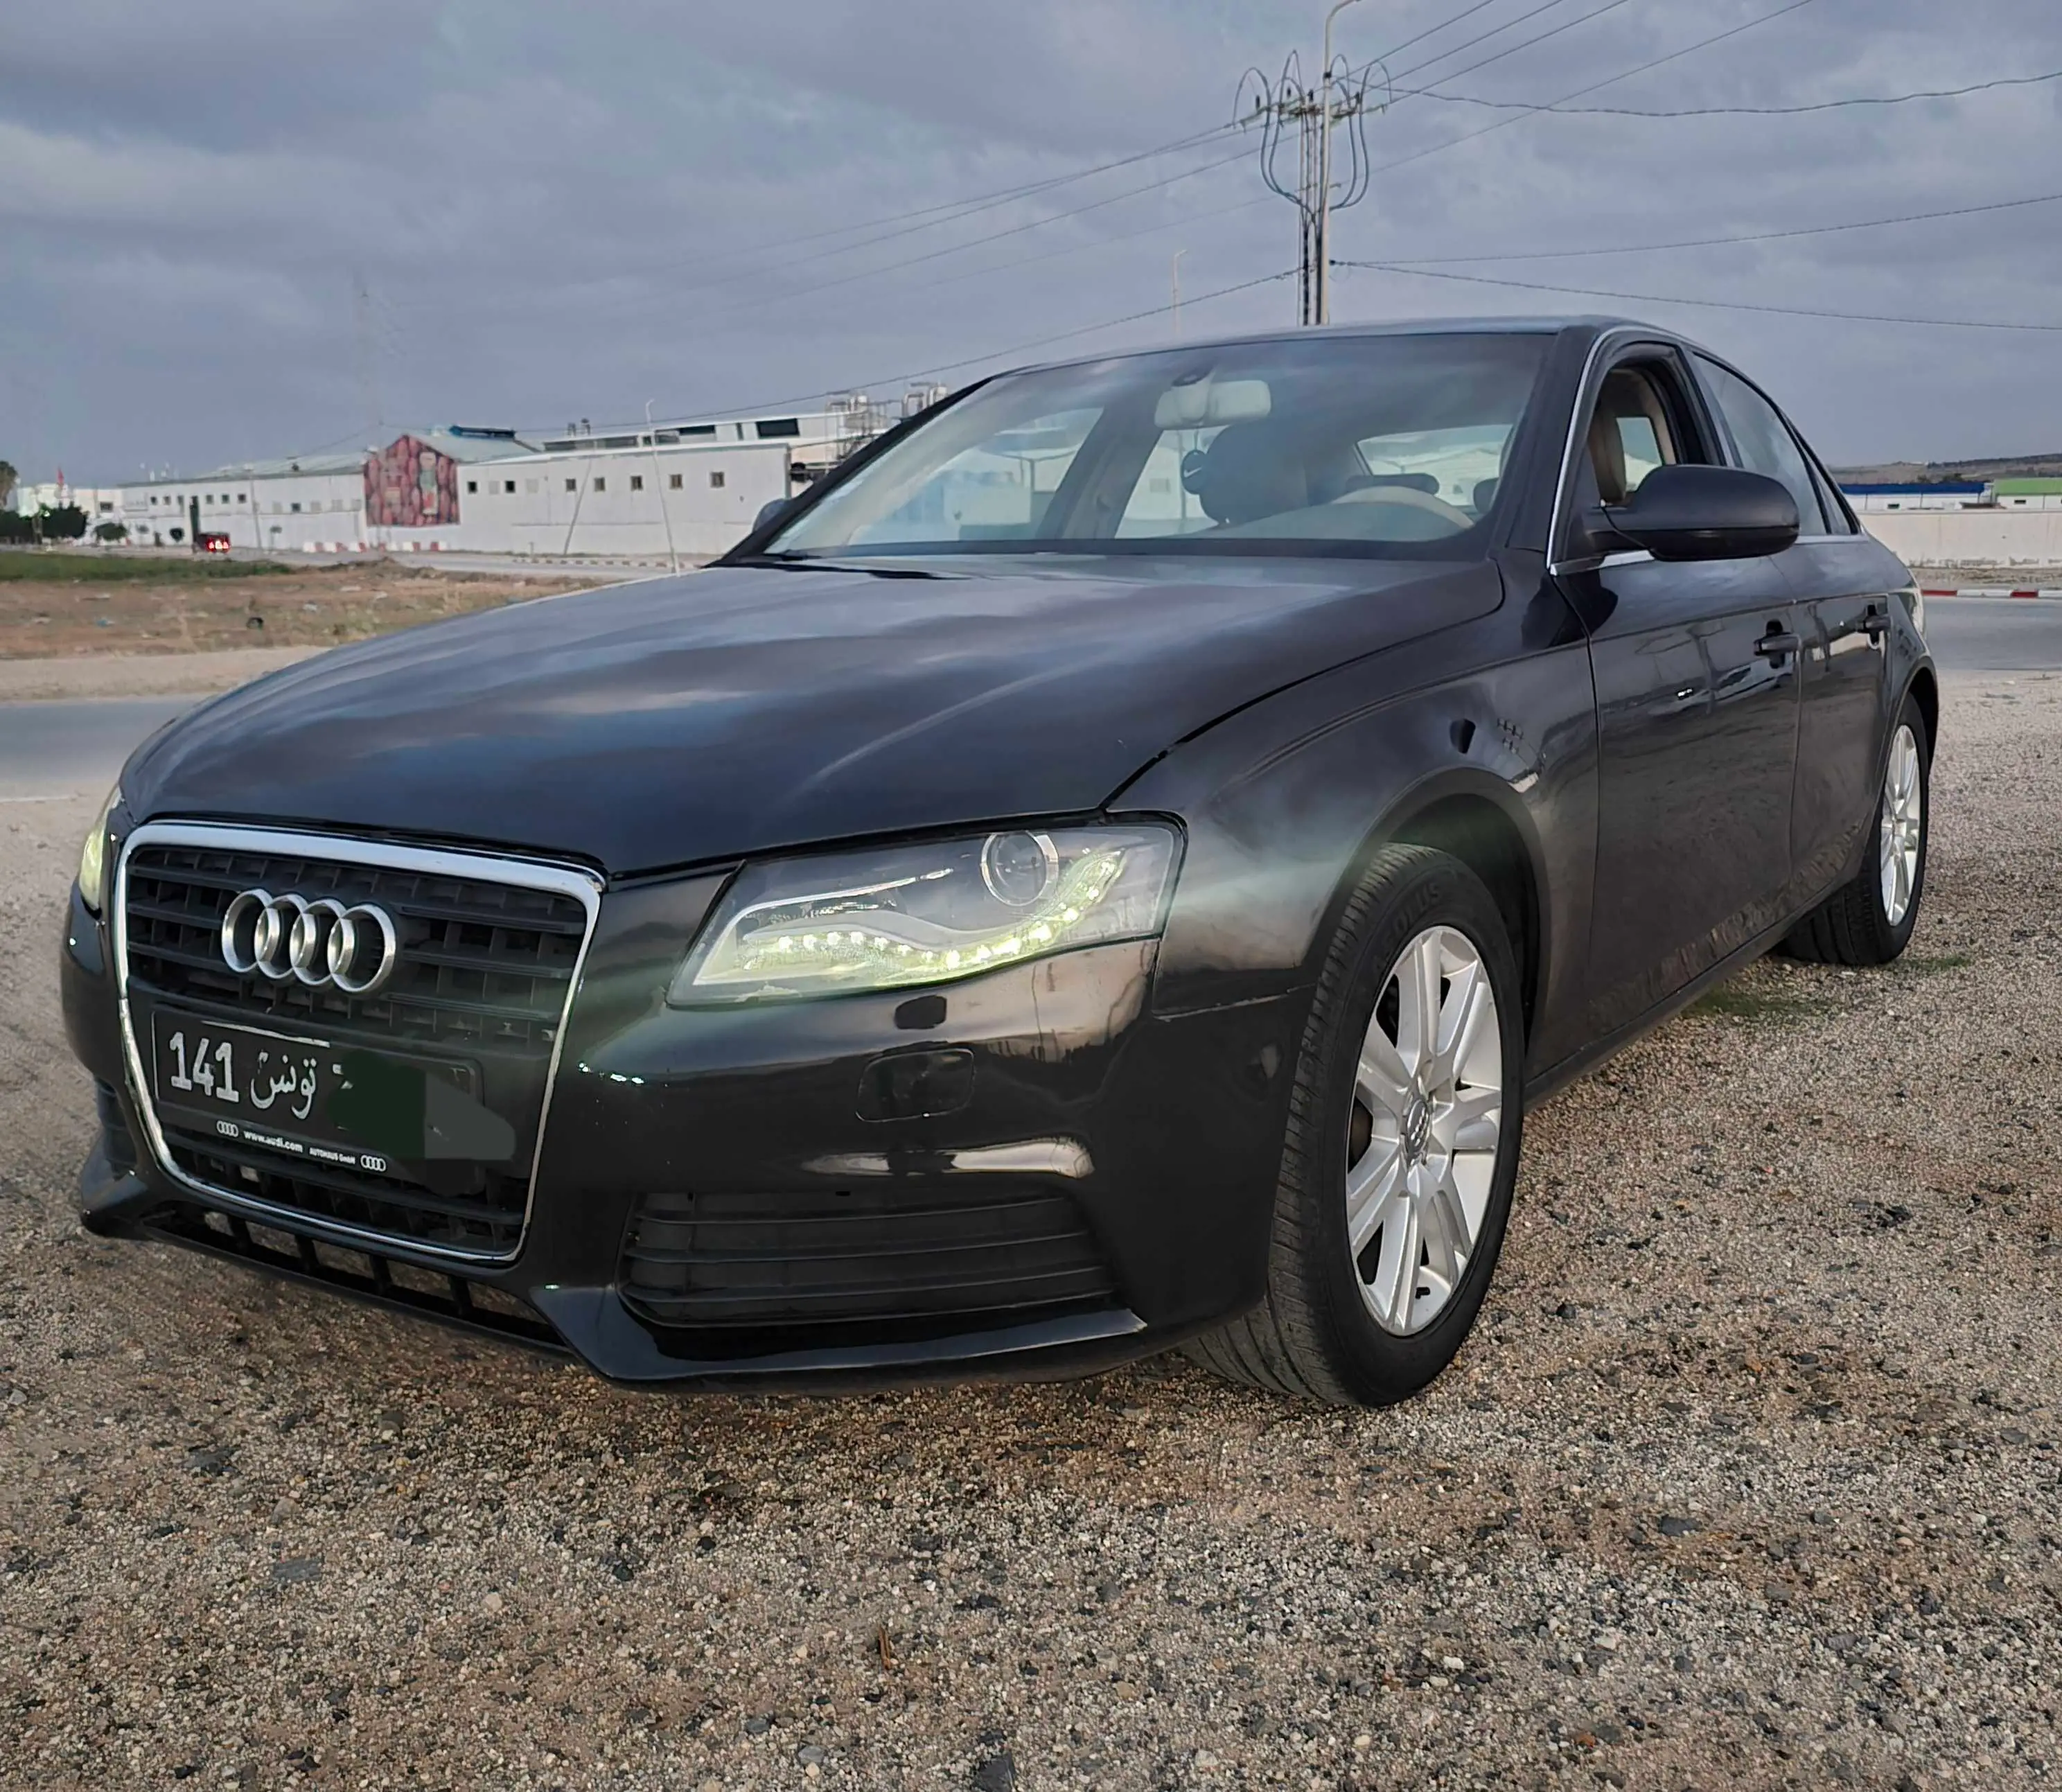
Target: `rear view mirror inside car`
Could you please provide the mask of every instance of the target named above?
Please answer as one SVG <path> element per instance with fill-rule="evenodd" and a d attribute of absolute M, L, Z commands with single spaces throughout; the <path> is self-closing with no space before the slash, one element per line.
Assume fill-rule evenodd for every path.
<path fill-rule="evenodd" d="M 1159 397 L 1154 412 L 1154 426 L 1161 430 L 1211 427 L 1266 418 L 1271 412 L 1271 391 L 1266 380 L 1245 379 L 1217 381 L 1206 378 L 1195 382 L 1173 386 Z"/>

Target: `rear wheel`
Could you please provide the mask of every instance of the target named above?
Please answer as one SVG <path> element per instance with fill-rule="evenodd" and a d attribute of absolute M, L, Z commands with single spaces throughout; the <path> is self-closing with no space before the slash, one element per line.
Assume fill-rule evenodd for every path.
<path fill-rule="evenodd" d="M 1930 767 L 1926 726 L 1916 702 L 1908 697 L 1892 733 L 1879 800 L 1873 850 L 1861 870 L 1799 922 L 1783 943 L 1786 952 L 1801 959 L 1853 966 L 1875 966 L 1893 962 L 1905 950 L 1916 926 L 1926 872 Z"/>
<path fill-rule="evenodd" d="M 1390 1404 L 1422 1388 L 1455 1355 L 1482 1300 L 1507 1221 L 1522 1129 L 1522 1006 L 1514 955 L 1494 898 L 1465 864 L 1429 848 L 1402 846 L 1378 854 L 1350 898 L 1326 958 L 1300 1054 L 1276 1203 L 1266 1300 L 1258 1309 L 1189 1346 L 1190 1356 L 1223 1376 L 1280 1392 L 1335 1403 Z"/>

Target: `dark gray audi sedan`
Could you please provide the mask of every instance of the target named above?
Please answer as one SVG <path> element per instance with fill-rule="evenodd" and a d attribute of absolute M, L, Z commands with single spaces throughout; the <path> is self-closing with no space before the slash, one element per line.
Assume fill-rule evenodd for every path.
<path fill-rule="evenodd" d="M 1903 950 L 1922 900 L 1937 687 L 1907 571 L 1867 534 L 1778 406 L 1740 370 L 1664 330 L 1582 319 L 1445 323 L 1246 338 L 1013 372 L 954 395 L 780 507 L 714 569 L 454 620 L 327 654 L 207 705 L 138 751 L 86 842 L 62 954 L 70 1037 L 98 1088 L 102 1131 L 81 1183 L 85 1223 L 559 1350 L 626 1383 L 835 1387 L 917 1376 L 1062 1375 L 1181 1344 L 1221 1372 L 1294 1396 L 1384 1403 L 1422 1388 L 1457 1352 L 1484 1296 L 1510 1211 L 1525 1108 L 1770 948 L 1862 966 Z"/>

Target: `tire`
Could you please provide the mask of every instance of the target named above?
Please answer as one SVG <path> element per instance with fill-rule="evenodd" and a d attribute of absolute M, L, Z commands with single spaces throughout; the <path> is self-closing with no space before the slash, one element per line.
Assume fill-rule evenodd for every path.
<path fill-rule="evenodd" d="M 1494 898 L 1462 862 L 1427 847 L 1394 846 L 1376 854 L 1349 898 L 1326 955 L 1299 1051 L 1274 1209 L 1265 1299 L 1258 1308 L 1185 1347 L 1191 1359 L 1224 1377 L 1283 1395 L 1337 1404 L 1385 1405 L 1404 1400 L 1430 1383 L 1455 1356 L 1481 1305 L 1504 1236 L 1519 1155 L 1522 1111 L 1522 998 L 1513 948 Z M 1446 1042 L 1471 1002 L 1477 1019 L 1461 1053 L 1431 1053 L 1431 1101 L 1410 1077 L 1423 1024 L 1405 1018 L 1406 975 L 1430 993 L 1412 1006 L 1420 1017 L 1436 1004 L 1435 1039 Z M 1357 1260 L 1348 1231 L 1349 1175 L 1364 1195 L 1362 1247 Z M 1473 1223 L 1465 1258 L 1444 1247 Z M 1486 986 L 1493 1035 L 1485 1035 L 1479 994 Z M 1367 1091 L 1394 1087 L 1402 1099 L 1382 1103 Z M 1388 1215 L 1370 1236 L 1366 1215 Z"/>
<path fill-rule="evenodd" d="M 1930 824 L 1930 745 L 1923 715 L 1908 696 L 1893 725 L 1879 792 L 1873 846 L 1861 871 L 1807 914 L 1784 940 L 1783 952 L 1801 960 L 1855 966 L 1879 966 L 1892 962 L 1906 950 L 1916 922 L 1924 887 Z M 1901 909 L 1896 906 L 1892 876 L 1886 864 L 1894 830 L 1902 826 L 1902 839 L 1916 850 L 1904 855 L 1909 869 Z M 1908 773 L 1917 807 L 1915 825 L 1906 811 L 1896 814 L 1901 775 Z"/>

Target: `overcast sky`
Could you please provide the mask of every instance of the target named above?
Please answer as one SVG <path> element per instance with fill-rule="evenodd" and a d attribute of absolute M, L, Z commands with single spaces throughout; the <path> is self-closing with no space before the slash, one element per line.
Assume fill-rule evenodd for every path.
<path fill-rule="evenodd" d="M 1319 0 L 74 0 L 11 12 L 0 53 L 0 452 L 29 476 L 91 483 L 391 436 L 402 426 L 463 422 L 554 429 L 571 420 L 768 411 L 853 385 L 890 397 L 919 374 L 954 383 L 1009 361 L 1165 340 L 1167 315 L 1085 330 L 1166 304 L 1178 250 L 1186 335 L 1293 323 L 1293 280 L 1206 295 L 1294 267 L 1294 213 L 1261 184 L 1255 140 L 1226 135 L 1081 179 L 1064 177 L 1225 125 L 1244 70 L 1317 58 Z M 1910 104 L 1776 116 L 1543 115 L 1412 95 L 1370 121 L 1374 190 L 1336 223 L 1335 253 L 1351 260 L 1442 260 L 1444 271 L 1643 295 L 1617 301 L 1357 269 L 1338 276 L 1338 318 L 1618 310 L 1687 329 L 1759 373 L 1834 460 L 2062 450 L 2062 334 L 1857 323 L 1658 302 L 1665 298 L 2062 327 L 2062 203 L 1901 226 L 1663 252 L 1544 259 L 1539 253 L 1800 230 L 2062 192 L 2062 80 Z M 1799 106 L 2062 71 L 2062 8 L 2044 0 L 1805 0 L 1793 10 L 1571 103 L 1643 109 Z M 1396 88 L 1542 105 L 1777 10 L 1782 0 L 1363 0 L 1360 1 L 1338 20 L 1338 46 L 1358 61 L 1386 54 Z M 909 214 L 1057 181 L 980 211 Z"/>

